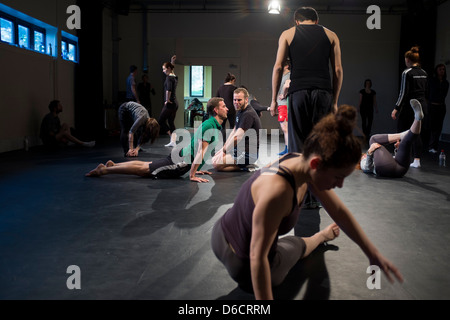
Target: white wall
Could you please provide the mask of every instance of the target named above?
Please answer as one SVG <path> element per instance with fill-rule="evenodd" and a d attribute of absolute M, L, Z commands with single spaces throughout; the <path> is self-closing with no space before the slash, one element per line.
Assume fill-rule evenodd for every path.
<path fill-rule="evenodd" d="M 41 144 L 39 137 L 40 124 L 43 117 L 49 112 L 48 105 L 51 100 L 58 99 L 62 102 L 64 109 L 60 117 L 63 122 L 73 125 L 74 121 L 74 63 L 65 61 L 35 52 L 0 43 L 0 108 L 2 115 L 0 119 L 0 152 L 4 152 L 23 148 L 25 135 L 29 137 L 30 146 Z M 72 33 L 66 26 L 66 21 L 69 16 L 66 12 L 67 7 L 74 2 L 70 0 L 41 0 L 37 1 L 23 0 L 2 0 L 2 3 L 14 9 L 67 32 Z"/>

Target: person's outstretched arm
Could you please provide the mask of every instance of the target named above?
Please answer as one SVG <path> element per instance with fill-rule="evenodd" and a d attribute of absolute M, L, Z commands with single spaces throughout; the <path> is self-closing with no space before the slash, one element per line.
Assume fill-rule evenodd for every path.
<path fill-rule="evenodd" d="M 350 211 L 339 198 L 333 190 L 318 191 L 313 185 L 310 185 L 312 191 L 320 201 L 330 216 L 339 226 L 362 250 L 368 258 L 371 264 L 379 266 L 392 284 L 394 281 L 394 276 L 398 281 L 403 282 L 403 277 L 397 268 L 388 260 L 383 256 L 369 239 Z"/>

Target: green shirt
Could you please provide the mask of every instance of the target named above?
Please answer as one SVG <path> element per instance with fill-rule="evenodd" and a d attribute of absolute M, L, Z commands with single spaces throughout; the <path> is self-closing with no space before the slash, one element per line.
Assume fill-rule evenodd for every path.
<path fill-rule="evenodd" d="M 193 164 L 195 156 L 199 147 L 199 141 L 204 141 L 208 143 L 208 148 L 202 161 L 202 162 L 197 170 L 200 170 L 205 163 L 205 159 L 209 158 L 211 151 L 216 147 L 217 143 L 222 136 L 221 130 L 221 126 L 214 117 L 210 117 L 200 125 L 194 134 L 189 145 L 182 149 L 181 156 L 183 156 L 186 163 Z"/>

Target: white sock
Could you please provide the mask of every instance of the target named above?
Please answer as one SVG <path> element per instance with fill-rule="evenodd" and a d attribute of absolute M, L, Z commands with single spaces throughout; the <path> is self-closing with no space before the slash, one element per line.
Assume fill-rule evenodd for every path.
<path fill-rule="evenodd" d="M 421 167 L 420 160 L 421 159 L 414 159 L 414 161 L 409 165 L 412 167 L 417 168 Z"/>
<path fill-rule="evenodd" d="M 175 147 L 176 145 L 176 143 L 172 141 L 170 143 L 165 145 L 167 147 Z"/>
<path fill-rule="evenodd" d="M 424 115 L 422 109 L 422 107 L 419 101 L 415 99 L 411 99 L 410 102 L 410 104 L 414 111 L 415 115 L 415 119 L 419 121 L 423 119 Z"/>

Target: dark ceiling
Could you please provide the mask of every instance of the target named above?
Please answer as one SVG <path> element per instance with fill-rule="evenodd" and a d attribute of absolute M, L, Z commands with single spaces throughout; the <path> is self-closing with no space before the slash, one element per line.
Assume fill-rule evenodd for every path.
<path fill-rule="evenodd" d="M 106 7 L 114 8 L 124 14 L 131 12 L 181 12 L 186 13 L 195 12 L 210 13 L 215 12 L 238 13 L 244 12 L 251 13 L 267 12 L 269 0 L 104 0 L 103 3 Z M 289 0 L 279 0 L 282 10 L 286 12 L 293 11 L 301 6 L 313 6 L 318 12 L 325 13 L 365 13 L 368 7 L 375 4 L 380 7 L 383 14 L 400 14 L 412 10 L 421 10 L 427 7 L 437 5 L 447 1 L 448 0 L 319 0 L 311 1 Z"/>

